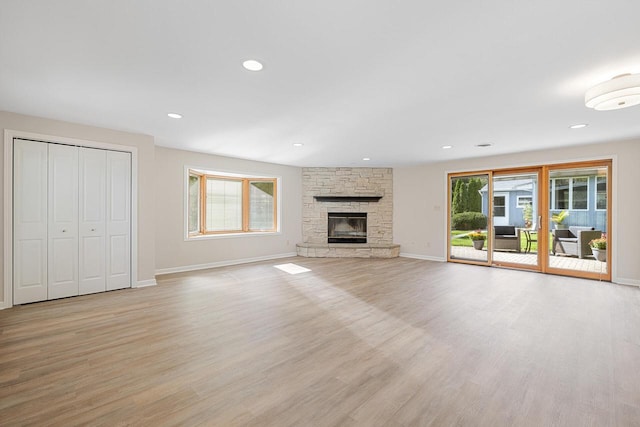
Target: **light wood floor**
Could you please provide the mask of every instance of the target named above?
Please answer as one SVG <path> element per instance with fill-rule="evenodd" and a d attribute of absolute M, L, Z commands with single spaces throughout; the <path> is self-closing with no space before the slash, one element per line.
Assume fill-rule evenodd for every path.
<path fill-rule="evenodd" d="M 388 426 L 640 426 L 640 290 L 632 287 L 501 269 L 403 259 L 341 259 L 295 258 L 161 277 L 157 287 L 126 290 L 22 306 L 0 312 L 0 425 L 113 425 Z M 272 267 L 290 261 L 313 271 L 292 276 Z"/>

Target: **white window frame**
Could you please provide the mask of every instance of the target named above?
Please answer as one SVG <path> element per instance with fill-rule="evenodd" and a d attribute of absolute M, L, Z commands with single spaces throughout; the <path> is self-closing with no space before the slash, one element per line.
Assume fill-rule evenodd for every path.
<path fill-rule="evenodd" d="M 517 200 L 516 204 L 517 208 L 524 209 L 524 208 L 527 204 L 531 204 L 533 207 L 533 196 L 527 196 L 519 195 L 521 196 L 517 196 Z M 527 202 L 523 203 L 521 203 L 522 198 L 523 199 L 529 199 Z"/>
<path fill-rule="evenodd" d="M 576 176 L 574 177 L 563 177 L 551 178 L 552 183 L 551 186 L 551 202 L 550 211 L 559 211 L 563 210 L 572 211 L 589 211 L 590 201 L 590 181 L 588 176 Z M 573 208 L 573 183 L 574 179 L 586 179 L 587 185 L 587 207 L 584 209 L 577 209 Z M 568 208 L 561 208 L 556 206 L 556 179 L 564 179 L 569 180 L 569 193 Z"/>
<path fill-rule="evenodd" d="M 607 211 L 606 207 L 604 209 L 600 208 L 598 208 L 598 180 L 600 179 L 604 179 L 605 181 L 605 193 L 608 200 L 609 195 L 607 193 L 607 181 L 608 177 L 606 175 L 602 176 L 597 176 L 596 174 L 595 178 L 594 193 L 594 207 L 596 211 Z M 605 203 L 605 207 L 608 204 L 606 203 Z"/>

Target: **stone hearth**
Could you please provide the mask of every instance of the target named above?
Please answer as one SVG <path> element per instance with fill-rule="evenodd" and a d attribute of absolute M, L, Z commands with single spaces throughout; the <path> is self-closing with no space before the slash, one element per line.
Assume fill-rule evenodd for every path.
<path fill-rule="evenodd" d="M 303 243 L 297 245 L 297 255 L 307 257 L 327 257 L 334 258 L 347 257 L 370 258 L 391 258 L 398 257 L 400 252 L 400 245 L 396 244 L 360 244 L 356 243 L 338 244 L 309 244 Z"/>

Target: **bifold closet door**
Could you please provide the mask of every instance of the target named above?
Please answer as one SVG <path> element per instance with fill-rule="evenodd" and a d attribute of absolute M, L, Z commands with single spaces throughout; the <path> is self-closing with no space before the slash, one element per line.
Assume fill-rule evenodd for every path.
<path fill-rule="evenodd" d="M 47 247 L 48 243 L 47 230 L 48 212 L 47 208 L 48 198 L 48 144 L 37 142 L 15 139 L 13 148 L 14 152 L 13 179 L 14 188 L 13 193 L 13 294 L 14 304 L 18 304 L 46 300 L 48 296 L 47 286 Z"/>
<path fill-rule="evenodd" d="M 106 291 L 106 276 L 105 272 L 106 258 L 106 242 L 105 238 L 106 228 L 106 167 L 107 151 L 81 147 L 79 153 L 80 160 L 79 187 L 80 191 L 79 202 L 79 295 Z"/>
<path fill-rule="evenodd" d="M 13 190 L 13 276 L 14 304 L 19 304 L 131 287 L 131 153 L 14 139 Z"/>
<path fill-rule="evenodd" d="M 107 205 L 106 232 L 107 245 L 106 250 L 107 269 L 106 274 L 106 290 L 113 290 L 131 287 L 131 253 L 130 249 L 131 221 L 131 153 L 107 151 L 107 194 L 106 201 Z"/>
<path fill-rule="evenodd" d="M 54 299 L 77 295 L 79 291 L 78 284 L 78 147 L 54 144 L 48 144 L 48 289 L 48 299 Z"/>

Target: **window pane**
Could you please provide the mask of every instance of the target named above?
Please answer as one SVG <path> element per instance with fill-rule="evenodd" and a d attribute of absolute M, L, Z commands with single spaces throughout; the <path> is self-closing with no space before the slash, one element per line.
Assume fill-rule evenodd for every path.
<path fill-rule="evenodd" d="M 263 230 L 274 230 L 274 182 L 254 181 L 249 184 L 250 191 L 249 198 L 250 213 L 249 211 L 249 228 L 256 231 Z"/>
<path fill-rule="evenodd" d="M 188 213 L 188 231 L 191 233 L 199 231 L 200 209 L 200 177 L 191 175 L 189 177 L 189 190 Z"/>
<path fill-rule="evenodd" d="M 505 204 L 505 196 L 495 196 L 494 199 L 494 217 L 505 217 L 506 213 Z"/>
<path fill-rule="evenodd" d="M 517 201 L 517 207 L 522 208 L 523 208 L 528 205 L 531 205 L 532 203 L 532 197 L 530 196 L 518 196 Z"/>
<path fill-rule="evenodd" d="M 223 180 L 208 178 L 206 192 L 206 231 L 233 231 L 242 230 L 242 181 Z"/>
<path fill-rule="evenodd" d="M 554 185 L 555 199 L 555 205 L 551 208 L 557 210 L 569 209 L 569 179 L 555 179 Z"/>
<path fill-rule="evenodd" d="M 606 177 L 597 177 L 596 204 L 596 208 L 603 210 L 607 209 L 607 204 L 606 181 Z"/>
<path fill-rule="evenodd" d="M 572 209 L 579 209 L 586 210 L 588 207 L 588 178 L 585 177 L 581 178 L 573 178 L 572 187 Z"/>

